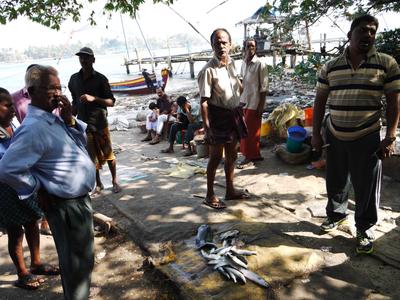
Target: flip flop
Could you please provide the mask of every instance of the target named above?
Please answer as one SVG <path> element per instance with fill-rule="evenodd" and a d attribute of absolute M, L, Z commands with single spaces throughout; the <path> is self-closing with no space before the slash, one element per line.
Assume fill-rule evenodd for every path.
<path fill-rule="evenodd" d="M 112 188 L 112 192 L 115 193 L 119 193 L 121 190 L 120 186 L 118 184 L 114 184 Z"/>
<path fill-rule="evenodd" d="M 40 265 L 30 269 L 31 274 L 38 275 L 47 275 L 45 276 L 54 275 L 59 275 L 60 273 L 59 267 L 48 264 L 42 264 Z"/>
<path fill-rule="evenodd" d="M 214 202 L 210 202 L 206 200 L 204 200 L 203 203 L 204 204 L 214 209 L 220 210 L 221 209 L 225 209 L 227 207 L 225 203 L 222 201 Z"/>
<path fill-rule="evenodd" d="M 251 161 L 249 160 L 245 160 L 241 162 L 237 165 L 237 166 L 238 169 L 242 169 L 250 167 L 254 165 L 255 164 Z"/>
<path fill-rule="evenodd" d="M 162 151 L 161 149 L 161 153 L 174 153 L 174 150 L 167 149 L 163 149 Z"/>
<path fill-rule="evenodd" d="M 234 197 L 229 197 L 225 196 L 225 201 L 238 200 L 246 200 L 251 199 L 251 195 L 249 193 L 247 189 L 241 191 L 237 191 L 236 195 L 232 196 Z"/>
<path fill-rule="evenodd" d="M 17 279 L 14 283 L 14 286 L 24 289 L 29 290 L 37 290 L 44 282 L 44 280 L 32 274 L 27 274 L 29 275 L 22 276 L 18 276 L 18 281 Z M 38 285 L 33 285 L 36 283 L 38 283 Z"/>

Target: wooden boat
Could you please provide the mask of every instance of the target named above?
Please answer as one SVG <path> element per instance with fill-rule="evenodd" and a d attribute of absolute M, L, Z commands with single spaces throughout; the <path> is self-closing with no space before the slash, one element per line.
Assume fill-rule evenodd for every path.
<path fill-rule="evenodd" d="M 169 75 L 169 69 L 162 69 L 161 74 L 162 82 L 157 82 L 156 75 L 154 74 L 149 74 L 149 79 L 150 77 L 153 87 L 149 87 L 143 75 L 140 75 L 135 78 L 126 81 L 114 82 L 110 83 L 111 91 L 114 93 L 123 93 L 128 94 L 141 95 L 150 94 L 155 92 L 156 87 L 160 86 L 164 89 L 167 83 Z"/>

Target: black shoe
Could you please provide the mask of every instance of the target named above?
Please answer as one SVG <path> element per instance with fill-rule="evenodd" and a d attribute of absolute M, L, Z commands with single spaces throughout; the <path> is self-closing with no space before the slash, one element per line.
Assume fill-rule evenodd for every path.
<path fill-rule="evenodd" d="M 364 231 L 358 231 L 357 229 L 357 241 L 356 252 L 359 254 L 370 254 L 374 251 L 373 244 L 374 237 L 371 231 L 370 230 Z"/>
<path fill-rule="evenodd" d="M 323 231 L 328 232 L 332 231 L 338 228 L 339 225 L 346 224 L 347 222 L 347 216 L 344 217 L 344 218 L 337 220 L 336 221 L 328 217 L 329 218 L 326 218 L 324 222 L 320 225 L 320 229 Z"/>

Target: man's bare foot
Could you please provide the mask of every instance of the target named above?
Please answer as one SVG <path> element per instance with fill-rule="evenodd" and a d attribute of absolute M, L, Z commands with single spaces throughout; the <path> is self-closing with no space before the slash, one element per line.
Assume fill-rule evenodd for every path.
<path fill-rule="evenodd" d="M 232 192 L 226 193 L 225 197 L 225 201 L 232 200 L 246 200 L 251 198 L 251 196 L 247 190 L 236 190 L 236 189 Z"/>

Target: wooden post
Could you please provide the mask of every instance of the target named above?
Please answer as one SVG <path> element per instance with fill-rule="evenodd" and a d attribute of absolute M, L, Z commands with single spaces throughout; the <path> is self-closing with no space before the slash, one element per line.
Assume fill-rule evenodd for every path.
<path fill-rule="evenodd" d="M 170 47 L 169 41 L 169 37 L 167 37 L 168 54 L 168 59 L 167 64 L 168 62 L 168 68 L 170 72 L 170 77 L 172 77 L 172 64 L 171 60 L 172 62 Z"/>
<path fill-rule="evenodd" d="M 190 57 L 189 61 L 190 71 L 190 75 L 193 80 L 195 78 L 194 69 L 194 62 Z"/>
<path fill-rule="evenodd" d="M 276 67 L 277 54 L 275 48 L 273 51 L 273 67 Z"/>
<path fill-rule="evenodd" d="M 306 19 L 305 23 L 307 41 L 308 46 L 308 50 L 311 50 L 312 46 L 311 45 L 311 37 L 309 29 L 309 24 L 307 20 Z"/>
<path fill-rule="evenodd" d="M 138 52 L 137 48 L 135 48 L 136 55 L 138 63 L 139 71 L 140 72 L 142 71 L 141 60 L 141 59 Z"/>
<path fill-rule="evenodd" d="M 290 66 L 293 70 L 295 68 L 296 62 L 296 54 L 291 54 L 290 59 Z"/>

